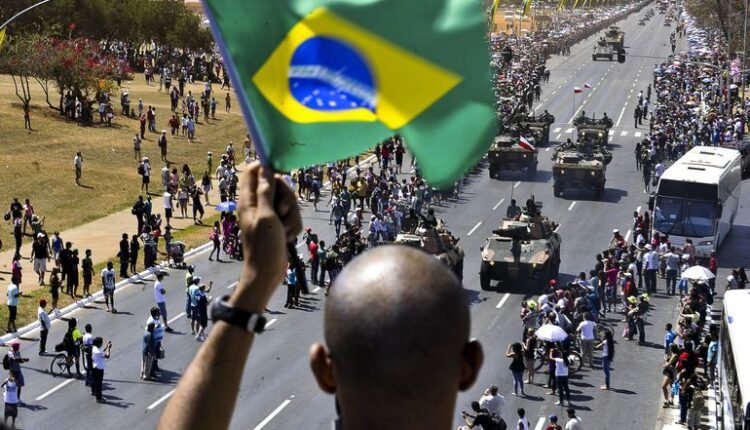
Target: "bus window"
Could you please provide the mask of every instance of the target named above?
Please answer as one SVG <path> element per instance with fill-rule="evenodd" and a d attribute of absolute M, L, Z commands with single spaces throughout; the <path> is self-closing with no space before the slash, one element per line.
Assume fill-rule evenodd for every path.
<path fill-rule="evenodd" d="M 664 197 L 658 197 L 654 211 L 654 229 L 662 233 L 669 235 L 689 237 L 709 237 L 714 235 L 716 209 L 714 203 L 706 201 L 701 201 Z"/>

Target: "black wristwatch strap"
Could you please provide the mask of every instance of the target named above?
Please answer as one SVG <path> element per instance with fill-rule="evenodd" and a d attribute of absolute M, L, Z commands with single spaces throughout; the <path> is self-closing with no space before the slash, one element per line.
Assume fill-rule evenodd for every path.
<path fill-rule="evenodd" d="M 213 304 L 212 309 L 211 316 L 214 323 L 218 321 L 223 321 L 227 323 L 244 329 L 250 332 L 258 333 L 259 334 L 263 332 L 267 321 L 266 318 L 261 315 L 232 307 L 227 302 L 230 296 L 227 295 L 222 297 Z"/>

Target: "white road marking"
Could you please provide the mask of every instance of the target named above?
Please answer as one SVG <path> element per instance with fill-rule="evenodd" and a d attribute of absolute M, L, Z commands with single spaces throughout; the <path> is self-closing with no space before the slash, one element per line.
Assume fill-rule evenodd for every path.
<path fill-rule="evenodd" d="M 498 207 L 503 203 L 505 199 L 504 198 L 500 200 L 493 206 L 492 211 L 497 210 Z"/>
<path fill-rule="evenodd" d="M 561 129 L 561 127 L 556 127 L 553 131 L 553 133 L 559 133 Z"/>
<path fill-rule="evenodd" d="M 628 131 L 622 131 L 620 134 L 620 136 L 624 136 L 623 137 L 628 135 Z"/>
<path fill-rule="evenodd" d="M 638 131 L 634 133 L 634 137 L 636 137 L 637 138 L 642 136 L 642 132 Z"/>
<path fill-rule="evenodd" d="M 575 129 L 573 128 L 570 128 L 566 129 L 565 133 L 568 134 L 573 133 L 571 132 Z"/>
<path fill-rule="evenodd" d="M 568 208 L 568 211 L 572 211 L 572 210 L 576 204 L 578 202 L 574 201 L 573 201 Z"/>
<path fill-rule="evenodd" d="M 471 236 L 482 224 L 482 223 L 480 220 L 467 234 L 467 236 Z"/>
<path fill-rule="evenodd" d="M 548 147 L 545 149 L 545 152 L 551 151 L 549 150 L 552 148 Z"/>
<path fill-rule="evenodd" d="M 542 430 L 543 427 L 546 421 L 545 417 L 540 417 L 535 427 L 535 430 Z"/>
<path fill-rule="evenodd" d="M 235 282 L 227 286 L 226 289 L 231 289 L 235 287 L 238 283 L 238 282 L 239 281 Z"/>
<path fill-rule="evenodd" d="M 627 229 L 626 235 L 624 237 L 624 241 L 627 242 L 628 242 L 629 239 L 632 232 L 630 228 L 628 231 Z"/>
<path fill-rule="evenodd" d="M 557 141 L 561 138 L 561 134 L 557 134 L 556 138 L 554 139 Z"/>
<path fill-rule="evenodd" d="M 627 103 L 622 109 L 617 121 L 616 126 L 620 127 L 619 126 L 620 124 L 625 111 L 627 106 Z"/>
<path fill-rule="evenodd" d="M 268 321 L 265 326 L 265 329 L 269 328 L 272 325 L 279 320 L 276 318 L 275 318 Z"/>
<path fill-rule="evenodd" d="M 533 110 L 537 110 L 540 109 L 543 105 L 543 103 L 541 103 Z"/>
<path fill-rule="evenodd" d="M 514 185 L 513 188 L 517 188 L 521 183 L 521 181 L 517 181 Z"/>
<path fill-rule="evenodd" d="M 291 400 L 287 399 L 278 407 L 252 430 L 261 430 L 291 402 Z"/>
<path fill-rule="evenodd" d="M 613 136 L 614 134 L 614 130 L 612 130 L 610 129 L 608 133 L 609 136 Z"/>
<path fill-rule="evenodd" d="M 610 136 L 609 139 L 610 144 L 613 140 L 613 136 Z"/>
<path fill-rule="evenodd" d="M 181 313 L 172 318 L 167 321 L 168 324 L 170 324 L 182 317 L 186 315 L 186 313 L 185 312 L 181 312 Z"/>
<path fill-rule="evenodd" d="M 496 304 L 496 309 L 500 309 L 510 297 L 510 293 L 506 293 L 501 299 L 497 305 Z"/>
<path fill-rule="evenodd" d="M 168 399 L 173 395 L 176 390 L 176 388 L 170 391 L 163 396 L 147 407 L 147 410 L 152 410 Z"/>
<path fill-rule="evenodd" d="M 557 90 L 555 90 L 550 94 L 555 95 L 557 92 Z"/>
<path fill-rule="evenodd" d="M 44 393 L 35 399 L 36 401 L 40 401 L 44 399 L 60 389 L 74 381 L 75 380 L 71 378 L 64 381 L 53 388 Z"/>

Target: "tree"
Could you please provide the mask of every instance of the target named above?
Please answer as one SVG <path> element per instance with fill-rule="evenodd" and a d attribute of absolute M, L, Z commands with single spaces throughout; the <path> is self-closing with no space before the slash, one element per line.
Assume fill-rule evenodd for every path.
<path fill-rule="evenodd" d="M 29 77 L 34 74 L 34 62 L 32 56 L 34 46 L 24 39 L 14 43 L 12 42 L 7 44 L 0 53 L 0 73 L 9 74 L 13 81 L 16 95 L 21 101 L 24 113 L 25 127 L 31 128 L 30 118 L 29 114 L 30 110 L 31 93 L 29 85 Z"/>

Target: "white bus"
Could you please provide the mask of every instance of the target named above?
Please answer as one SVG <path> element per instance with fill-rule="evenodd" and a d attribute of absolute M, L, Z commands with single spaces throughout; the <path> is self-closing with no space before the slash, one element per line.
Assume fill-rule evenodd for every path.
<path fill-rule="evenodd" d="M 726 292 L 723 299 L 724 309 L 722 319 L 717 369 L 719 373 L 719 390 L 721 409 L 717 408 L 717 421 L 720 425 L 720 430 L 750 430 L 750 345 L 747 334 L 750 330 L 750 290 L 733 290 Z"/>
<path fill-rule="evenodd" d="M 732 149 L 717 147 L 698 146 L 691 149 L 664 172 L 660 178 L 655 195 L 650 199 L 649 206 L 653 213 L 652 233 L 666 234 L 672 244 L 678 248 L 682 246 L 687 239 L 691 239 L 696 249 L 696 257 L 707 260 L 712 250 L 717 250 L 731 229 L 738 208 L 741 186 L 741 156 L 739 152 Z"/>

